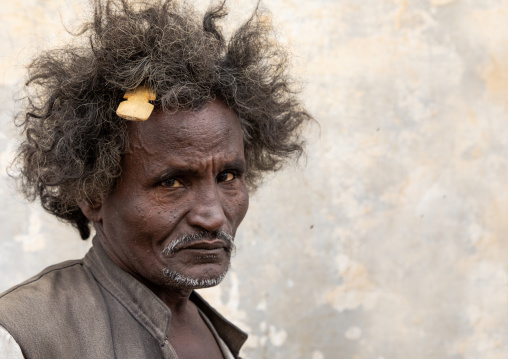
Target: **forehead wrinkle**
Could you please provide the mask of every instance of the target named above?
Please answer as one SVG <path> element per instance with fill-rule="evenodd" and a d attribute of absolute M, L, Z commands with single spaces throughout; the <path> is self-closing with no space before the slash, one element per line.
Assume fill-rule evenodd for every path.
<path fill-rule="evenodd" d="M 172 134 L 173 147 L 183 149 L 191 148 L 197 151 L 201 151 L 205 152 L 212 148 L 218 148 L 220 144 L 224 139 L 229 137 L 231 130 L 223 128 L 223 124 L 216 123 L 212 123 L 212 128 L 209 127 L 205 129 L 200 126 L 199 121 L 188 121 L 185 123 L 180 124 L 177 131 Z"/>
<path fill-rule="evenodd" d="M 198 159 L 192 156 L 186 157 L 172 156 L 169 162 L 164 167 L 164 163 L 153 161 L 145 162 L 145 173 L 158 173 L 159 175 L 163 175 L 168 172 L 175 172 L 195 177 L 203 177 L 212 174 L 216 174 L 223 170 L 228 166 L 237 166 L 241 159 L 235 155 L 234 158 L 228 158 L 220 153 L 208 156 L 207 158 L 202 158 Z"/>
<path fill-rule="evenodd" d="M 158 139 L 154 136 L 147 136 L 146 127 L 141 127 L 144 123 L 136 122 L 129 122 L 128 127 L 129 141 L 127 150 L 122 160 L 123 164 L 122 163 L 123 170 L 128 169 L 139 168 L 135 173 L 137 178 L 143 174 L 153 173 L 153 170 L 163 165 L 159 162 L 163 159 L 158 144 Z"/>
<path fill-rule="evenodd" d="M 225 146 L 215 146 L 214 144 L 223 140 L 215 139 L 210 145 L 196 146 L 188 141 L 173 141 L 170 146 L 163 146 L 160 142 L 149 140 L 145 143 L 141 138 L 136 138 L 127 156 L 131 163 L 135 164 L 142 167 L 144 172 L 148 174 L 158 174 L 162 175 L 165 172 L 176 170 L 195 175 L 204 174 L 210 172 L 214 173 L 223 170 L 223 166 L 235 164 L 243 159 L 242 152 L 229 147 L 231 145 L 225 142 Z"/>
<path fill-rule="evenodd" d="M 131 131 L 129 131 L 129 146 L 128 150 L 132 152 L 140 150 L 149 154 L 153 154 L 159 150 L 163 149 L 168 146 L 175 150 L 184 150 L 188 149 L 207 152 L 210 148 L 215 148 L 230 135 L 230 130 L 224 131 L 220 124 L 214 124 L 213 128 L 204 129 L 197 123 L 191 123 L 194 121 L 187 121 L 184 123 L 180 123 L 176 126 L 172 128 L 166 128 L 166 126 L 159 126 L 157 131 L 152 131 L 147 127 L 142 128 L 138 126 L 133 126 Z"/>
<path fill-rule="evenodd" d="M 135 122 L 130 122 L 128 128 L 128 135 L 129 141 L 127 151 L 127 155 L 135 156 L 144 153 L 147 155 L 156 155 L 158 151 L 157 145 L 160 140 L 155 136 L 151 135 L 147 135 L 147 127 L 141 127 L 145 123 Z"/>
<path fill-rule="evenodd" d="M 129 122 L 129 146 L 126 155 L 134 166 L 142 167 L 145 173 L 159 174 L 163 171 L 170 172 L 172 167 L 177 167 L 180 171 L 193 172 L 199 172 L 215 170 L 226 163 L 238 162 L 243 156 L 243 136 L 238 119 L 227 114 L 218 113 L 217 106 L 212 106 L 205 113 L 183 111 L 170 114 L 156 113 L 145 122 Z"/>

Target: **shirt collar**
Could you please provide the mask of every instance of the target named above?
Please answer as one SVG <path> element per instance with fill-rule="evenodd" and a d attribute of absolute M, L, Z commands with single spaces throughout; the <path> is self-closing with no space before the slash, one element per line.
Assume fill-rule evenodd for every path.
<path fill-rule="evenodd" d="M 105 252 L 98 238 L 94 237 L 92 247 L 83 260 L 84 265 L 88 267 L 92 274 L 105 290 L 107 291 L 123 305 L 138 322 L 142 325 L 162 344 L 166 339 L 171 320 L 171 311 L 158 297 L 139 281 L 116 265 Z M 217 332 L 236 357 L 247 338 L 247 334 L 228 321 L 205 301 L 200 295 L 193 291 L 190 299 L 208 318 L 215 328 Z"/>
<path fill-rule="evenodd" d="M 199 309 L 203 312 L 213 325 L 218 334 L 227 345 L 235 357 L 238 357 L 241 348 L 247 339 L 248 335 L 226 319 L 203 299 L 199 294 L 193 291 L 189 299 L 194 302 Z"/>

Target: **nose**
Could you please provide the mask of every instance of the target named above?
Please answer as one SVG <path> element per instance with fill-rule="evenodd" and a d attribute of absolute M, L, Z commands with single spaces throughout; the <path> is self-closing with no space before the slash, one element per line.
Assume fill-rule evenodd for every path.
<path fill-rule="evenodd" d="M 197 192 L 194 198 L 194 201 L 187 216 L 187 220 L 190 225 L 211 232 L 223 229 L 227 221 L 227 219 L 221 197 L 216 188 L 210 188 L 203 189 Z"/>

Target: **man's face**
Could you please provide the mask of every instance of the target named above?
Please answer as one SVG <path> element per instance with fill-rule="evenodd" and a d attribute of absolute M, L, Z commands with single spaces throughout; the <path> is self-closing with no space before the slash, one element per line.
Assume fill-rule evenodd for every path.
<path fill-rule="evenodd" d="M 115 190 L 104 199 L 99 210 L 100 220 L 96 225 L 100 239 L 106 251 L 115 263 L 154 290 L 170 288 L 189 288 L 209 286 L 217 284 L 229 268 L 231 247 L 227 242 L 228 235 L 233 237 L 248 208 L 248 194 L 244 179 L 245 165 L 242 129 L 235 113 L 218 100 L 209 104 L 200 112 L 153 113 L 147 121 L 129 123 L 129 153 L 123 158 L 121 179 Z"/>

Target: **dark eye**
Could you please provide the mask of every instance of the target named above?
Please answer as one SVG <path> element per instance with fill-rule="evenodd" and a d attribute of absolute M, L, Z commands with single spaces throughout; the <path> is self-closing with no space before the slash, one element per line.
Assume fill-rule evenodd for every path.
<path fill-rule="evenodd" d="M 165 187 L 174 188 L 183 187 L 183 184 L 179 181 L 177 179 L 171 178 L 169 179 L 168 179 L 161 181 L 161 186 Z"/>
<path fill-rule="evenodd" d="M 220 182 L 229 182 L 236 178 L 235 174 L 231 172 L 222 172 L 224 173 L 220 173 L 217 177 L 217 181 Z"/>

